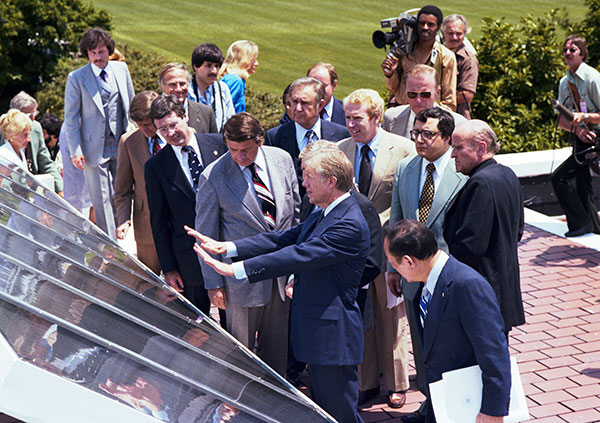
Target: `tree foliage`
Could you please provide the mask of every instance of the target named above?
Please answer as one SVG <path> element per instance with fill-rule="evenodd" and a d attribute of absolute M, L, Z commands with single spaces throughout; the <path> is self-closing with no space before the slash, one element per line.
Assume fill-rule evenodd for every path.
<path fill-rule="evenodd" d="M 59 60 L 76 52 L 79 40 L 84 31 L 93 26 L 110 29 L 110 17 L 105 11 L 96 9 L 93 5 L 85 3 L 81 0 L 3 0 L 0 4 L 0 91 L 4 102 L 21 89 L 32 93 L 36 92 L 42 82 L 48 80 L 55 72 Z"/>
<path fill-rule="evenodd" d="M 556 34 L 559 24 L 557 9 L 539 17 L 529 16 L 521 19 L 521 25 L 513 25 L 506 23 L 503 19 L 495 20 L 490 17 L 484 19 L 481 38 L 477 44 L 480 67 L 479 81 L 473 107 L 475 117 L 488 121 L 497 132 L 502 142 L 502 152 L 531 151 L 555 147 L 554 143 L 556 116 L 550 104 L 550 99 L 556 98 L 558 84 L 565 71 L 560 52 L 561 47 Z M 565 139 L 561 133 L 558 142 L 562 144 Z"/>

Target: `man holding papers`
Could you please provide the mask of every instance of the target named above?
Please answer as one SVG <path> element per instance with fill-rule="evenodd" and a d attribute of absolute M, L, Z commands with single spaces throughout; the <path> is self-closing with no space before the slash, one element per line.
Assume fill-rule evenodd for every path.
<path fill-rule="evenodd" d="M 502 417 L 508 415 L 511 383 L 509 356 L 503 321 L 494 291 L 486 280 L 477 272 L 438 249 L 435 236 L 429 228 L 415 220 L 401 220 L 392 226 L 386 235 L 384 244 L 389 263 L 409 282 L 426 282 L 419 295 L 420 301 L 414 301 L 415 315 L 420 316 L 419 337 L 422 343 L 427 384 L 440 380 L 444 372 L 478 364 L 482 371 L 483 392 L 481 408 L 476 421 L 480 423 L 502 422 Z M 427 411 L 426 422 L 436 422 L 430 406 Z"/>

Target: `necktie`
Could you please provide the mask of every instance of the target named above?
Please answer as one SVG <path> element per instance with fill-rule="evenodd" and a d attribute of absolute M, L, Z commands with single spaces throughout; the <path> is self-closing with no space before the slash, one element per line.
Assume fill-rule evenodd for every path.
<path fill-rule="evenodd" d="M 259 176 L 256 170 L 255 162 L 248 166 L 251 173 L 255 191 L 260 201 L 263 214 L 267 224 L 271 229 L 275 228 L 276 207 L 273 196 L 265 184 Z"/>
<path fill-rule="evenodd" d="M 187 145 L 182 148 L 183 152 L 184 150 L 188 155 L 188 164 L 192 178 L 193 183 L 193 187 L 196 192 L 198 184 L 200 174 L 203 170 L 203 168 L 199 161 L 196 153 L 192 147 Z"/>
<path fill-rule="evenodd" d="M 426 167 L 427 173 L 419 201 L 419 221 L 424 224 L 426 223 L 432 204 L 434 196 L 434 190 L 433 173 L 435 170 L 435 166 L 433 163 L 429 163 Z"/>
<path fill-rule="evenodd" d="M 424 323 L 427 315 L 427 311 L 429 303 L 431 298 L 431 294 L 429 292 L 426 288 L 423 288 L 423 289 L 420 301 L 420 318 L 422 326 L 424 327 Z"/>
<path fill-rule="evenodd" d="M 161 147 L 158 140 L 158 136 L 154 135 L 156 136 L 152 137 L 153 144 L 152 145 L 152 154 L 153 156 L 157 154 L 161 149 Z"/>
<path fill-rule="evenodd" d="M 323 120 L 327 120 L 328 116 L 327 112 L 325 108 L 323 108 L 320 113 L 320 118 Z"/>
<path fill-rule="evenodd" d="M 318 138 L 315 132 L 311 130 L 308 130 L 305 135 L 306 145 L 310 144 L 312 142 L 316 141 Z"/>
<path fill-rule="evenodd" d="M 107 72 L 103 69 L 100 73 L 100 86 L 101 96 L 103 103 L 104 104 L 108 103 L 110 96 L 112 90 L 110 84 Z"/>
<path fill-rule="evenodd" d="M 359 170 L 359 180 L 358 182 L 359 192 L 364 195 L 368 195 L 369 189 L 371 183 L 372 175 L 372 169 L 371 162 L 369 158 L 369 153 L 371 150 L 368 145 L 364 144 L 362 148 L 361 153 L 361 160 Z"/>

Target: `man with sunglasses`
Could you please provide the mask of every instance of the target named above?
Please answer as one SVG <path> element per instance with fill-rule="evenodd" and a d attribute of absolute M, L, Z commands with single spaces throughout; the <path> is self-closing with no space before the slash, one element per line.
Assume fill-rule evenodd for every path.
<path fill-rule="evenodd" d="M 208 316 L 210 308 L 210 302 L 205 287 L 199 262 L 196 254 L 193 250 L 194 241 L 187 236 L 184 226 L 194 227 L 196 203 L 196 192 L 200 174 L 205 167 L 225 153 L 227 149 L 220 134 L 198 134 L 188 124 L 188 118 L 183 104 L 176 95 L 161 95 L 153 101 L 150 108 L 150 118 L 167 145 L 145 163 L 144 172 L 152 232 L 160 265 L 167 283 L 182 294 Z"/>
<path fill-rule="evenodd" d="M 452 114 L 438 107 L 433 107 L 418 111 L 410 135 L 416 146 L 418 156 L 400 160 L 395 174 L 390 213 L 390 226 L 401 219 L 412 219 L 421 221 L 433 231 L 440 249 L 447 252 L 448 247 L 443 238 L 443 229 L 446 211 L 449 205 L 468 179 L 456 171 L 454 161 L 451 157 L 450 141 L 455 124 Z M 419 389 L 427 396 L 427 388 L 421 343 L 417 335 L 420 323 L 412 305 L 414 301 L 419 301 L 417 294 L 422 283 L 407 283 L 392 267 L 388 264 L 387 282 L 390 289 L 397 296 L 404 295 L 406 312 L 409 322 Z M 417 412 L 403 417 L 401 421 L 414 423 L 425 421 L 424 411 L 428 406 L 424 404 Z"/>
<path fill-rule="evenodd" d="M 440 88 L 437 78 L 437 73 L 435 69 L 426 65 L 416 65 L 407 73 L 406 84 L 406 95 L 409 104 L 390 108 L 385 112 L 384 119 L 382 126 L 386 131 L 409 138 L 415 119 L 415 115 L 421 111 L 430 108 L 440 106 L 436 103 L 440 93 Z M 466 121 L 466 118 L 458 113 L 450 112 L 454 120 L 456 125 Z"/>
<path fill-rule="evenodd" d="M 417 40 L 411 51 L 406 55 L 399 58 L 395 57 L 387 57 L 382 64 L 383 73 L 386 79 L 386 85 L 388 89 L 394 96 L 392 102 L 400 105 L 407 104 L 406 94 L 408 90 L 403 81 L 403 75 L 416 65 L 424 64 L 433 68 L 437 71 L 437 82 L 441 87 L 441 103 L 450 110 L 456 110 L 456 90 L 457 72 L 456 57 L 454 53 L 436 40 L 443 18 L 441 10 L 437 6 L 429 5 L 421 8 L 417 15 Z"/>
<path fill-rule="evenodd" d="M 592 147 L 597 137 L 593 129 L 598 127 L 600 123 L 600 73 L 586 63 L 588 54 L 585 38 L 577 35 L 570 35 L 563 44 L 563 58 L 568 68 L 566 76 L 560 80 L 558 102 L 574 112 L 574 118 L 571 123 L 561 115 L 559 122 L 560 127 L 574 135 L 574 153 L 554 171 L 551 178 L 553 187 L 562 209 L 565 213 L 569 230 L 564 235 L 568 237 L 580 236 L 591 232 L 600 233 L 600 222 L 594 198 L 590 171 L 586 162 L 584 151 Z"/>

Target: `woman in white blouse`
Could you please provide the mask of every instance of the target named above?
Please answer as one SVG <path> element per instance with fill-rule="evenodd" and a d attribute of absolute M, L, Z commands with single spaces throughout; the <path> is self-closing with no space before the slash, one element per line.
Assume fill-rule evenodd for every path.
<path fill-rule="evenodd" d="M 5 142 L 0 148 L 0 157 L 4 158 L 20 166 L 25 170 L 29 170 L 28 169 L 25 153 L 26 146 L 30 141 L 30 135 L 32 123 L 31 119 L 24 113 L 16 109 L 10 109 L 7 113 L 0 116 L 0 131 Z"/>

